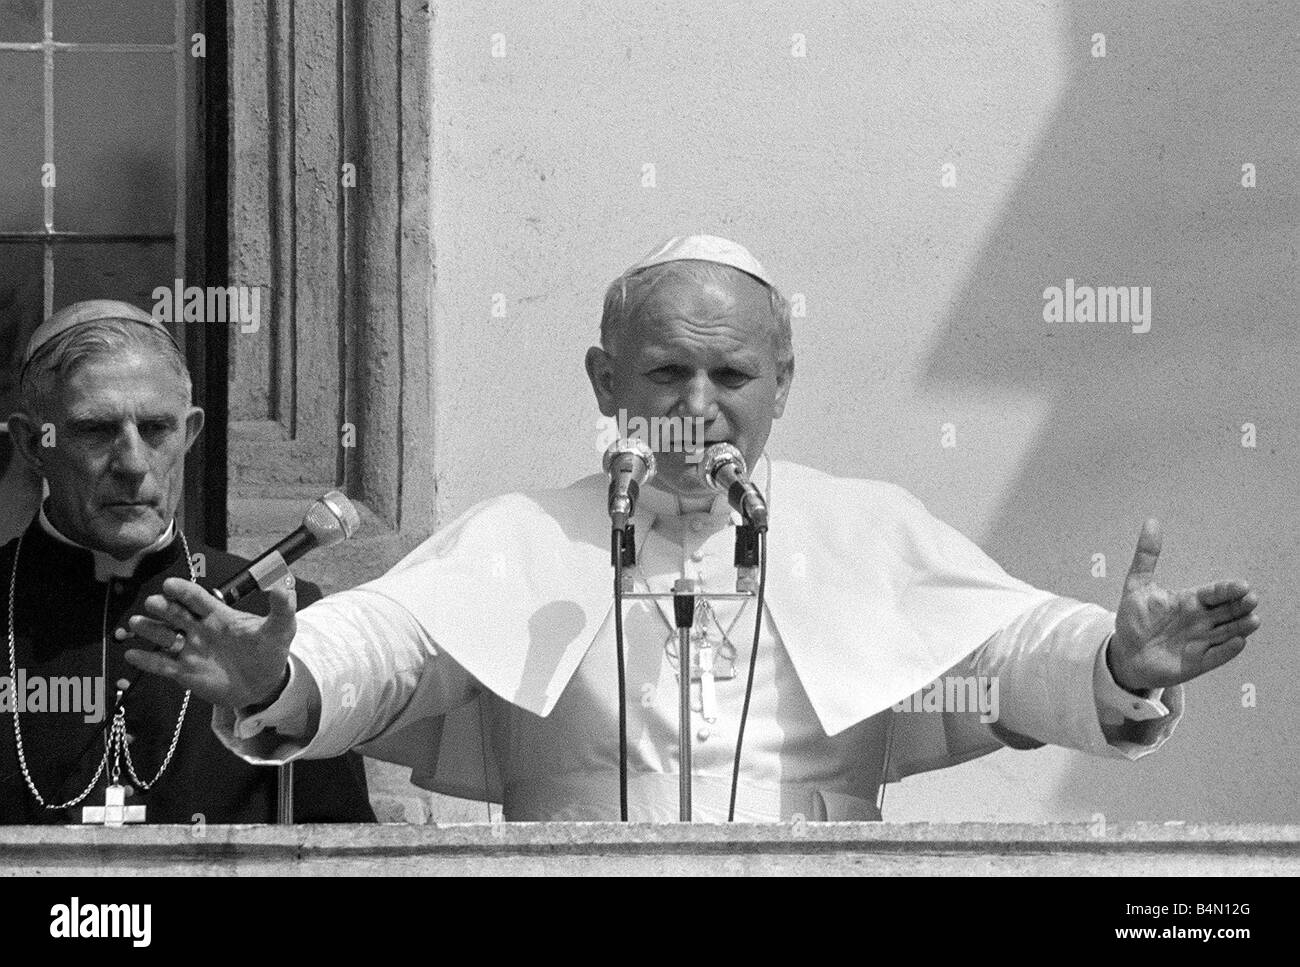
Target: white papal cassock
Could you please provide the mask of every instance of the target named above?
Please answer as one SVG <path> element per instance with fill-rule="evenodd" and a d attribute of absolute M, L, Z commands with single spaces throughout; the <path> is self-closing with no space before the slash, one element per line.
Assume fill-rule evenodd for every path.
<path fill-rule="evenodd" d="M 1034 588 L 1010 576 L 960 533 L 928 514 L 917 499 L 891 483 L 836 478 L 798 465 L 762 459 L 755 475 L 772 508 L 767 596 L 737 804 L 738 820 L 875 819 L 882 781 L 963 761 L 1002 747 L 1031 748 L 1047 742 L 1102 755 L 1136 758 L 1162 745 L 1182 715 L 1182 686 L 1140 697 L 1119 688 L 1105 667 L 1104 644 L 1114 626 L 1114 613 Z M 335 755 L 349 748 L 410 767 L 416 784 L 451 795 L 502 802 L 507 820 L 618 819 L 617 689 L 605 477 L 593 475 L 561 490 L 502 496 L 479 505 L 433 536 L 383 577 L 299 612 L 289 687 L 273 706 L 247 718 L 216 712 L 213 728 L 232 750 L 259 764 Z M 631 819 L 670 820 L 677 818 L 677 672 L 667 648 L 672 610 L 639 600 L 625 605 Z M 668 591 L 680 576 L 695 579 L 705 591 L 734 591 L 734 516 L 721 495 L 707 513 L 682 513 L 673 497 L 645 487 L 637 510 L 638 590 Z M 693 712 L 695 818 L 725 820 L 735 742 L 752 642 L 754 603 L 716 603 L 715 641 L 725 632 L 736 647 L 735 678 L 719 681 L 712 723 Z M 980 710 L 927 712 L 928 703 L 899 704 L 944 675 L 973 678 L 989 699 L 996 680 L 997 722 L 982 723 Z M 306 735 L 305 694 L 319 688 L 322 716 L 315 735 Z"/>

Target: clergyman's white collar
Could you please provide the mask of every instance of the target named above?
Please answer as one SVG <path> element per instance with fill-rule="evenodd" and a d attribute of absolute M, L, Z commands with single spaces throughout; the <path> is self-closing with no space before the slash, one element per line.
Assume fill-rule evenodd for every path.
<path fill-rule="evenodd" d="M 95 579 L 100 582 L 106 582 L 112 578 L 129 578 L 133 576 L 141 560 L 146 556 L 164 548 L 170 544 L 175 534 L 175 521 L 171 522 L 160 537 L 152 544 L 126 560 L 120 560 L 107 553 L 87 547 L 68 538 L 56 528 L 48 518 L 44 504 L 42 504 L 39 516 L 40 525 L 52 538 L 66 545 L 87 551 L 93 555 L 95 567 Z"/>

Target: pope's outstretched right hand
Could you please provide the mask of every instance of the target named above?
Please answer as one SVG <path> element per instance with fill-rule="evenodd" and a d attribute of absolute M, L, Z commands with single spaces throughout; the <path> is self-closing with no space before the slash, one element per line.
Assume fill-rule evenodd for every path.
<path fill-rule="evenodd" d="M 292 586 L 277 585 L 268 591 L 270 611 L 266 618 L 232 609 L 193 582 L 169 577 L 163 584 L 163 595 L 151 595 L 143 602 L 147 615 L 130 617 L 129 628 L 136 638 L 158 646 L 158 650 L 128 649 L 124 655 L 128 662 L 143 670 L 171 680 L 215 705 L 238 710 L 269 702 L 281 690 L 286 676 L 289 648 L 296 633 L 296 596 Z"/>

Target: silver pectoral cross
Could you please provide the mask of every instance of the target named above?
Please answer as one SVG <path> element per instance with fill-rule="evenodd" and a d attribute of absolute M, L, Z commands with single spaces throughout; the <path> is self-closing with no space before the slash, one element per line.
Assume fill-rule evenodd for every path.
<path fill-rule="evenodd" d="M 700 643 L 698 654 L 698 676 L 701 714 L 705 721 L 711 724 L 717 721 L 717 705 L 714 670 L 714 663 L 712 643 L 706 639 Z M 693 679 L 696 671 L 693 667 Z"/>
<path fill-rule="evenodd" d="M 729 639 L 718 640 L 716 635 L 697 625 L 691 631 L 692 651 L 690 669 L 692 682 L 700 682 L 705 668 L 709 669 L 713 681 L 732 680 L 736 674 L 735 667 L 736 649 Z M 675 671 L 679 669 L 677 632 L 673 632 L 665 639 L 665 650 Z"/>
<path fill-rule="evenodd" d="M 101 824 L 107 827 L 119 827 L 129 823 L 145 823 L 146 807 L 142 805 L 125 806 L 126 788 L 118 784 L 110 784 L 106 790 L 105 805 L 82 807 L 82 824 Z"/>
<path fill-rule="evenodd" d="M 694 710 L 701 713 L 706 721 L 712 723 L 718 718 L 716 682 L 730 680 L 735 677 L 735 649 L 730 640 L 724 637 L 719 641 L 701 622 L 691 630 L 692 651 L 690 669 Z M 671 634 L 665 642 L 665 647 L 674 668 L 680 676 L 676 634 Z"/>

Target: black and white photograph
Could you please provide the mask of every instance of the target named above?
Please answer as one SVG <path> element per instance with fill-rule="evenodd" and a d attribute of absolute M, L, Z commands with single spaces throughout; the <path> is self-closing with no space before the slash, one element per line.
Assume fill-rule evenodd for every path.
<path fill-rule="evenodd" d="M 156 946 L 183 923 L 150 902 L 115 906 L 114 881 L 168 903 L 167 878 L 405 877 L 843 877 L 1018 880 L 1099 878 L 1069 944 L 1249 943 L 1253 908 L 1239 878 L 1300 875 L 1300 608 L 1293 586 L 1300 571 L 1300 5 L 1292 0 L 609 0 L 0 0 L 0 595 L 0 875 L 48 880 L 22 932 L 93 951 Z"/>

